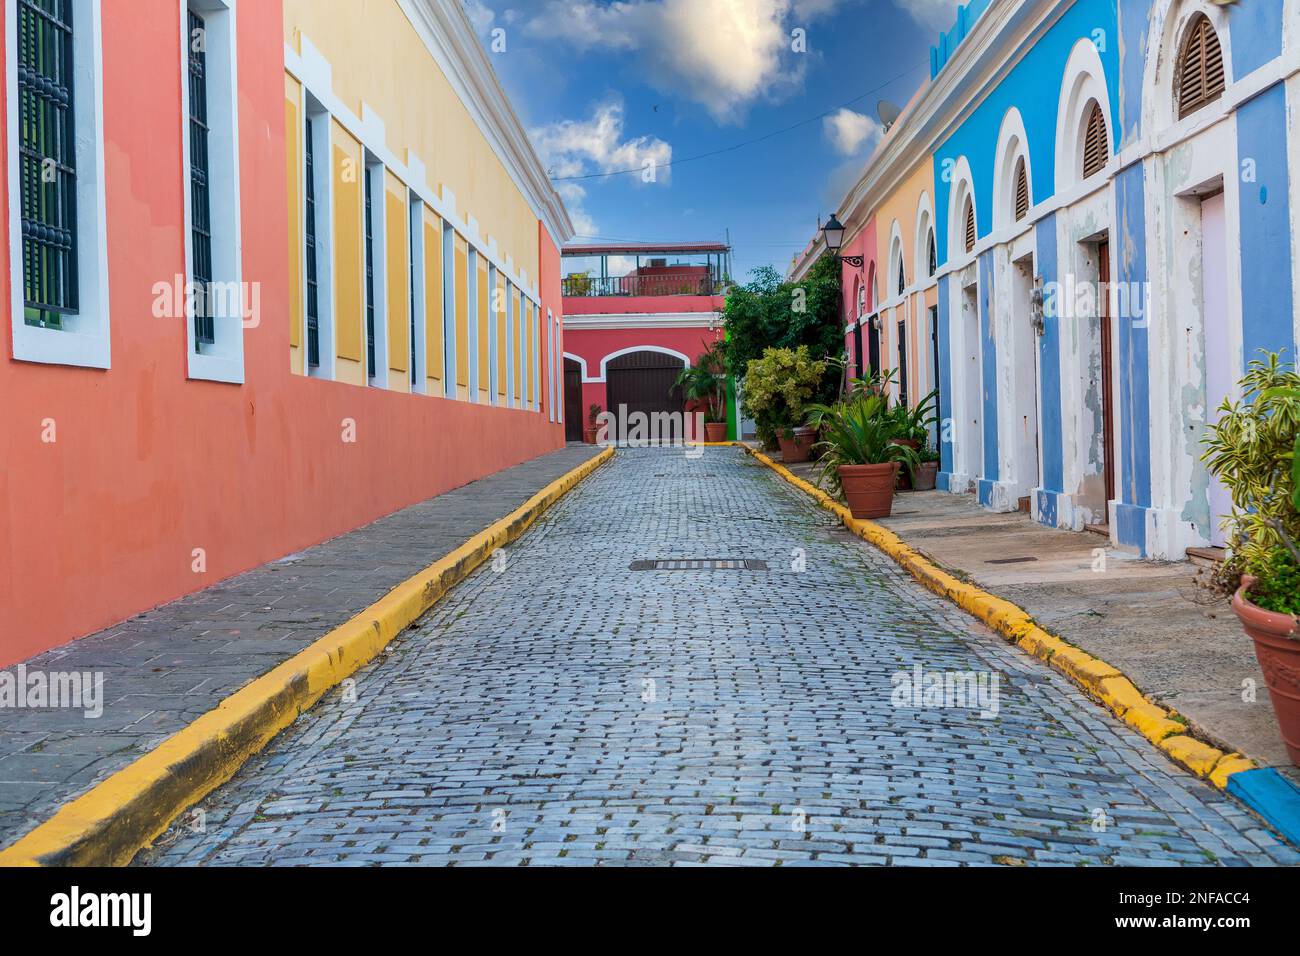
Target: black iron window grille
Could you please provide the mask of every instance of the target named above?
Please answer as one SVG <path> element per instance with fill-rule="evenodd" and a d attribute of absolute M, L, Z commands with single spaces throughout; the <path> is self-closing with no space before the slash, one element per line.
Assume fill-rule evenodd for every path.
<path fill-rule="evenodd" d="M 315 186 L 314 175 L 314 124 L 312 118 L 307 118 L 305 126 L 305 207 L 306 314 L 307 357 L 309 366 L 318 367 L 320 363 L 318 278 Z"/>
<path fill-rule="evenodd" d="M 367 360 L 368 375 L 373 377 L 377 374 L 375 336 L 375 296 L 374 273 L 372 175 L 368 169 L 365 174 L 364 196 L 365 218 L 365 258 L 366 304 Z"/>
<path fill-rule="evenodd" d="M 78 313 L 76 178 L 72 0 L 17 0 L 17 11 L 21 217 L 25 323 L 52 329 L 63 329 L 65 317 Z"/>
<path fill-rule="evenodd" d="M 897 323 L 898 339 L 897 347 L 899 376 L 898 383 L 898 404 L 903 407 L 908 407 L 909 402 L 908 377 L 908 359 L 905 321 L 901 320 Z"/>
<path fill-rule="evenodd" d="M 188 11 L 188 68 L 191 219 L 191 270 L 196 294 L 194 298 L 194 335 L 196 352 L 202 345 L 215 343 L 215 324 L 212 306 L 212 237 L 210 191 L 210 169 L 206 58 L 207 35 L 205 21 L 192 11 Z"/>

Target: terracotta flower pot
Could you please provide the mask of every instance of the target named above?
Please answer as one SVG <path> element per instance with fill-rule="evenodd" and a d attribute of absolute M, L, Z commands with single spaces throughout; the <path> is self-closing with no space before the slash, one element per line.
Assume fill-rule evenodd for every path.
<path fill-rule="evenodd" d="M 896 462 L 882 464 L 862 465 L 842 465 L 837 468 L 845 500 L 854 518 L 874 518 L 887 517 L 891 514 L 896 475 L 900 465 Z"/>
<path fill-rule="evenodd" d="M 592 445 L 596 444 L 596 438 L 598 431 L 598 427 L 585 426 L 583 430 L 583 437 L 584 443 Z"/>
<path fill-rule="evenodd" d="M 1300 620 L 1294 616 L 1265 610 L 1250 602 L 1245 596 L 1258 580 L 1252 575 L 1242 575 L 1241 585 L 1232 600 L 1232 606 L 1248 635 L 1253 639 L 1257 658 L 1264 675 L 1283 741 L 1293 764 L 1300 766 Z"/>
<path fill-rule="evenodd" d="M 704 426 L 705 432 L 705 440 L 710 443 L 725 442 L 726 438 L 727 422 L 706 422 Z"/>
<path fill-rule="evenodd" d="M 908 469 L 900 466 L 896 481 L 896 487 L 900 490 L 912 490 L 912 478 Z M 920 444 L 917 440 L 909 439 L 892 439 L 889 444 L 908 447 L 914 450 L 920 450 Z"/>
<path fill-rule="evenodd" d="M 939 462 L 935 461 L 921 462 L 913 479 L 913 491 L 928 491 L 935 490 L 937 483 L 937 475 L 939 468 Z"/>
<path fill-rule="evenodd" d="M 799 463 L 808 461 L 811 454 L 812 447 L 816 440 L 816 433 L 814 429 L 807 427 L 801 427 L 793 430 L 792 436 L 787 438 L 784 434 L 778 434 L 778 440 L 784 463 Z"/>

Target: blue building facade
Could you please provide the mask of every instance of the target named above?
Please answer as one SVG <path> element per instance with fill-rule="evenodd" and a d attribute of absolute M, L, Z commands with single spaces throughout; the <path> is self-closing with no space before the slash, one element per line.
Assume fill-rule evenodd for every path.
<path fill-rule="evenodd" d="M 938 310 L 935 349 L 942 420 L 940 485 L 995 510 L 1027 509 L 1049 526 L 1104 531 L 1114 546 L 1154 558 L 1183 559 L 1188 548 L 1224 544 L 1219 525 L 1231 502 L 1200 461 L 1203 439 L 1223 400 L 1234 400 L 1246 364 L 1268 350 L 1294 363 L 1300 338 L 1300 264 L 1300 0 L 1073 0 L 976 0 L 931 51 L 931 76 L 874 155 L 845 205 L 861 219 L 885 204 L 908 169 L 932 162 Z"/>

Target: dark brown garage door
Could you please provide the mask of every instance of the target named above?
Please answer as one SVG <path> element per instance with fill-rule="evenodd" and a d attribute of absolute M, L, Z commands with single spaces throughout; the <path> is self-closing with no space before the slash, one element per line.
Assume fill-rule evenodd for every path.
<path fill-rule="evenodd" d="M 653 351 L 640 351 L 619 356 L 607 363 L 607 383 L 608 411 L 617 416 L 621 427 L 633 412 L 642 412 L 648 415 L 666 412 L 682 412 L 684 404 L 681 389 L 674 385 L 685 365 L 684 361 L 676 357 Z M 626 406 L 626 411 L 620 416 L 620 406 Z M 617 437 L 623 439 L 621 432 Z"/>
<path fill-rule="evenodd" d="M 585 418 L 585 411 L 582 407 L 582 373 L 580 363 L 575 360 L 566 358 L 564 362 L 564 413 L 566 441 L 582 441 Z"/>

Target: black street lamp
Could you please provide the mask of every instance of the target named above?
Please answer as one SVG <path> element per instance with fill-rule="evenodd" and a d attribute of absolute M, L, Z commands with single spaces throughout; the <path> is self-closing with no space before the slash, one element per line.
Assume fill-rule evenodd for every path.
<path fill-rule="evenodd" d="M 838 260 L 855 268 L 862 268 L 864 263 L 864 257 L 860 255 L 856 256 L 840 256 L 839 251 L 843 244 L 845 229 L 833 212 L 829 219 L 823 227 L 823 233 L 827 249 Z"/>
<path fill-rule="evenodd" d="M 844 240 L 845 228 L 833 212 L 829 219 L 823 227 L 823 233 L 827 251 L 841 263 L 845 263 L 854 268 L 861 269 L 864 264 L 864 255 L 844 256 L 838 255 Z M 855 354 L 853 360 L 861 375 L 862 350 L 860 326 L 854 322 Z M 845 377 L 841 384 L 841 396 L 848 385 L 849 367 L 845 362 Z M 839 308 L 841 325 L 843 326 L 843 298 L 841 290 Z"/>

